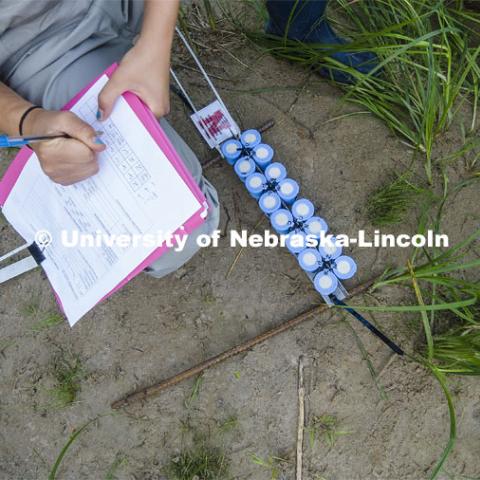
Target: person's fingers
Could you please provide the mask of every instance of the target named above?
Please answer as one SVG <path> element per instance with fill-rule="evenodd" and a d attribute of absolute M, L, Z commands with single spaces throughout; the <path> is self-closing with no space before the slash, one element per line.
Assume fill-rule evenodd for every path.
<path fill-rule="evenodd" d="M 66 111 L 62 118 L 60 128 L 67 134 L 73 138 L 79 140 L 95 152 L 99 152 L 105 150 L 105 145 L 101 139 L 101 136 L 98 136 L 92 126 L 89 125 L 74 114 Z"/>
<path fill-rule="evenodd" d="M 115 80 L 115 76 L 113 76 L 102 89 L 98 97 L 99 110 L 97 114 L 97 118 L 102 121 L 108 118 L 113 108 L 114 104 L 116 100 L 123 92 L 121 85 Z"/>
<path fill-rule="evenodd" d="M 69 139 L 63 140 L 64 144 L 59 148 L 57 149 L 58 157 L 62 158 L 62 164 L 68 167 L 76 168 L 82 165 L 97 163 L 97 158 L 94 152 L 82 141 L 73 138 Z"/>
<path fill-rule="evenodd" d="M 73 139 L 57 139 L 49 142 L 45 142 L 45 147 L 38 153 L 43 172 L 55 182 L 64 185 L 69 185 L 78 182 L 98 173 L 99 168 L 95 153 L 86 145 L 81 141 Z"/>
<path fill-rule="evenodd" d="M 94 163 L 94 164 L 86 166 L 81 169 L 73 174 L 71 171 L 67 174 L 57 176 L 57 179 L 52 178 L 52 180 L 64 186 L 68 186 L 79 182 L 85 180 L 98 173 L 98 164 Z"/>
<path fill-rule="evenodd" d="M 98 164 L 95 162 L 91 162 L 93 163 L 83 164 L 78 166 L 74 169 L 67 169 L 63 168 L 55 170 L 49 174 L 47 174 L 51 180 L 64 186 L 73 184 L 79 182 L 88 178 L 98 173 Z M 47 173 L 47 170 L 44 171 Z"/>

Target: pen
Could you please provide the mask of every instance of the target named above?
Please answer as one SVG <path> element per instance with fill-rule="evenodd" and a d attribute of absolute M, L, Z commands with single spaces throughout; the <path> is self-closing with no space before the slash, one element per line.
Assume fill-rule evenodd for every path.
<path fill-rule="evenodd" d="M 32 136 L 16 137 L 9 137 L 6 135 L 0 135 L 0 148 L 9 147 L 19 147 L 38 142 L 50 140 L 58 138 L 72 138 L 67 134 L 55 134 L 51 135 Z M 96 136 L 100 136 L 104 133 L 101 131 L 95 131 Z"/>

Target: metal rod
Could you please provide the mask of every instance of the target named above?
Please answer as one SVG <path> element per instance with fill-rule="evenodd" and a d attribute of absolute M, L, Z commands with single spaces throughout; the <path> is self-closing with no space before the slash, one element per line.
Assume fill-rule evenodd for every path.
<path fill-rule="evenodd" d="M 191 368 L 148 387 L 139 390 L 119 400 L 112 403 L 111 408 L 118 409 L 139 401 L 145 401 L 150 398 L 157 395 L 163 391 L 186 380 L 198 375 L 207 369 L 211 368 L 229 359 L 254 347 L 277 335 L 293 328 L 317 314 L 329 311 L 331 307 L 325 304 L 322 304 L 309 309 L 271 329 L 264 332 L 257 336 L 204 361 Z M 372 279 L 350 290 L 350 298 L 363 293 L 369 289 L 376 279 Z"/>

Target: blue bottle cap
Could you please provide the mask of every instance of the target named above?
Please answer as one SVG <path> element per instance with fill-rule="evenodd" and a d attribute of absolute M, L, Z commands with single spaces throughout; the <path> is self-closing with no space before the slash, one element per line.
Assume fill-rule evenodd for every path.
<path fill-rule="evenodd" d="M 261 136 L 259 132 L 254 129 L 250 129 L 245 131 L 241 134 L 241 142 L 244 146 L 248 148 L 252 148 L 259 144 L 261 141 Z"/>
<path fill-rule="evenodd" d="M 315 275 L 314 280 L 314 284 L 315 288 L 320 294 L 325 295 L 329 295 L 333 293 L 337 289 L 338 285 L 338 280 L 336 276 L 331 272 L 327 270 L 323 270 Z"/>
<path fill-rule="evenodd" d="M 351 278 L 355 275 L 357 268 L 355 261 L 349 256 L 342 255 L 335 259 L 333 269 L 333 273 L 341 280 L 345 280 Z"/>
<path fill-rule="evenodd" d="M 294 254 L 298 254 L 303 250 L 307 248 L 306 241 L 306 235 L 302 230 L 297 230 L 290 233 L 286 239 L 285 245 L 290 252 Z"/>
<path fill-rule="evenodd" d="M 252 159 L 248 157 L 242 157 L 235 162 L 234 169 L 235 171 L 242 181 L 244 181 L 251 174 L 255 172 L 255 165 Z"/>
<path fill-rule="evenodd" d="M 302 269 L 308 272 L 313 272 L 317 270 L 321 266 L 322 262 L 321 256 L 317 250 L 313 248 L 307 248 L 303 250 L 298 254 L 298 261 Z"/>
<path fill-rule="evenodd" d="M 325 237 L 322 243 L 324 243 L 319 245 L 318 249 L 322 257 L 326 259 L 335 259 L 341 255 L 342 251 L 342 247 L 336 244 L 336 238 L 334 237 L 329 238 Z"/>
<path fill-rule="evenodd" d="M 272 160 L 274 155 L 274 150 L 268 145 L 263 143 L 259 143 L 253 150 L 253 158 L 257 164 L 263 170 L 270 164 Z"/>
<path fill-rule="evenodd" d="M 268 181 L 275 181 L 279 182 L 286 178 L 287 174 L 286 169 L 283 164 L 277 162 L 273 162 L 267 166 L 264 173 Z"/>
<path fill-rule="evenodd" d="M 319 239 L 322 233 L 326 234 L 328 230 L 328 226 L 324 219 L 317 216 L 313 216 L 307 220 L 303 226 L 306 233 L 314 236 Z"/>
<path fill-rule="evenodd" d="M 281 206 L 281 202 L 280 198 L 277 193 L 271 191 L 267 191 L 260 196 L 259 201 L 259 206 L 262 211 L 268 215 L 279 209 Z"/>
<path fill-rule="evenodd" d="M 289 204 L 293 203 L 299 192 L 299 187 L 298 183 L 294 180 L 289 178 L 286 178 L 280 182 L 277 188 L 277 192 L 282 200 L 286 203 Z"/>
<path fill-rule="evenodd" d="M 242 150 L 242 144 L 238 141 L 234 139 L 230 139 L 222 143 L 221 148 L 222 154 L 229 164 L 233 165 L 237 159 L 241 156 Z"/>
<path fill-rule="evenodd" d="M 270 219 L 272 225 L 275 230 L 279 233 L 286 233 L 291 228 L 293 221 L 292 215 L 288 209 L 280 208 L 271 214 Z"/>
<path fill-rule="evenodd" d="M 312 217 L 314 212 L 314 207 L 313 203 L 309 200 L 304 198 L 302 198 L 295 201 L 292 206 L 291 210 L 294 217 L 298 220 L 302 220 L 304 221 Z"/>
<path fill-rule="evenodd" d="M 267 181 L 265 176 L 258 172 L 256 172 L 249 175 L 245 180 L 245 185 L 248 191 L 253 197 L 258 199 L 265 189 Z"/>

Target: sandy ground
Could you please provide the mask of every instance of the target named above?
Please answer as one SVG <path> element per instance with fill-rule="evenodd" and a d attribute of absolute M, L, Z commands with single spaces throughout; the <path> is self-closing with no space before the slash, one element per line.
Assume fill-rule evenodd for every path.
<path fill-rule="evenodd" d="M 321 301 L 288 252 L 277 249 L 246 249 L 228 278 L 227 273 L 238 250 L 230 248 L 224 237 L 218 249 L 204 249 L 175 274 L 158 281 L 142 274 L 71 329 L 66 322 L 35 334 L 35 324 L 56 307 L 48 284 L 40 270 L 0 286 L 0 322 L 2 326 L 0 350 L 0 479 L 44 479 L 70 434 L 89 420 L 99 418 L 80 436 L 66 456 L 59 473 L 61 479 L 103 479 L 114 462 L 120 463 L 114 477 L 121 479 L 162 479 L 165 465 L 201 436 L 212 446 L 222 448 L 230 463 L 231 479 L 272 479 L 272 470 L 253 463 L 251 455 L 281 457 L 279 478 L 293 479 L 297 420 L 297 364 L 300 354 L 306 358 L 307 424 L 320 415 L 334 415 L 345 432 L 332 447 L 319 437 L 313 446 L 307 440 L 304 451 L 306 479 L 417 479 L 427 477 L 448 439 L 448 413 L 439 385 L 419 365 L 397 357 L 392 362 L 389 350 L 353 320 L 347 320 L 362 340 L 375 368 L 383 373 L 379 379 L 386 396 L 377 390 L 350 328 L 336 311 L 321 315 L 205 373 L 198 395 L 189 402 L 194 381 L 188 381 L 141 405 L 112 413 L 109 403 L 138 388 L 165 378 L 282 322 Z M 232 51 L 238 60 L 220 49 L 202 56 L 232 111 L 243 127 L 254 127 L 273 117 L 277 125 L 264 136 L 300 184 L 304 195 L 312 199 L 335 233 L 352 233 L 361 228 L 373 231 L 364 212 L 369 194 L 412 159 L 410 150 L 370 114 L 353 116 L 325 123 L 341 113 L 340 90 L 296 67 L 267 57 L 258 60 L 258 52 L 241 45 Z M 474 477 L 480 474 L 478 447 L 480 439 L 480 386 L 475 378 L 454 378 L 450 382 L 454 392 L 459 423 L 458 443 L 445 468 L 449 475 Z M 216 185 L 222 202 L 222 229 L 253 228 L 261 214 L 228 165 L 220 163 L 206 171 L 207 178 Z M 65 409 L 53 406 L 49 391 L 54 384 L 54 366 L 59 358 L 79 358 L 84 374 L 77 400 Z M 454 241 L 478 225 L 478 186 L 469 186 L 448 205 L 444 228 Z M 360 268 L 350 287 L 382 272 L 389 265 L 402 265 L 408 252 L 397 250 L 352 249 Z M 376 314 L 375 321 L 409 351 L 417 340 L 418 317 Z M 174 98 L 170 120 L 203 160 L 212 157 L 193 131 L 181 103 Z M 211 99 L 196 73 L 184 68 L 178 68 L 200 104 Z M 19 239 L 0 217 L 0 253 L 19 245 Z M 393 303 L 405 300 L 397 290 L 382 290 L 375 296 L 379 301 Z M 41 311 L 35 316 L 24 312 L 35 300 Z M 220 425 L 235 417 L 235 427 L 227 431 Z M 415 217 L 403 230 L 415 232 Z M 459 168 L 451 171 L 453 181 L 463 174 Z M 455 132 L 445 143 L 455 142 Z"/>

